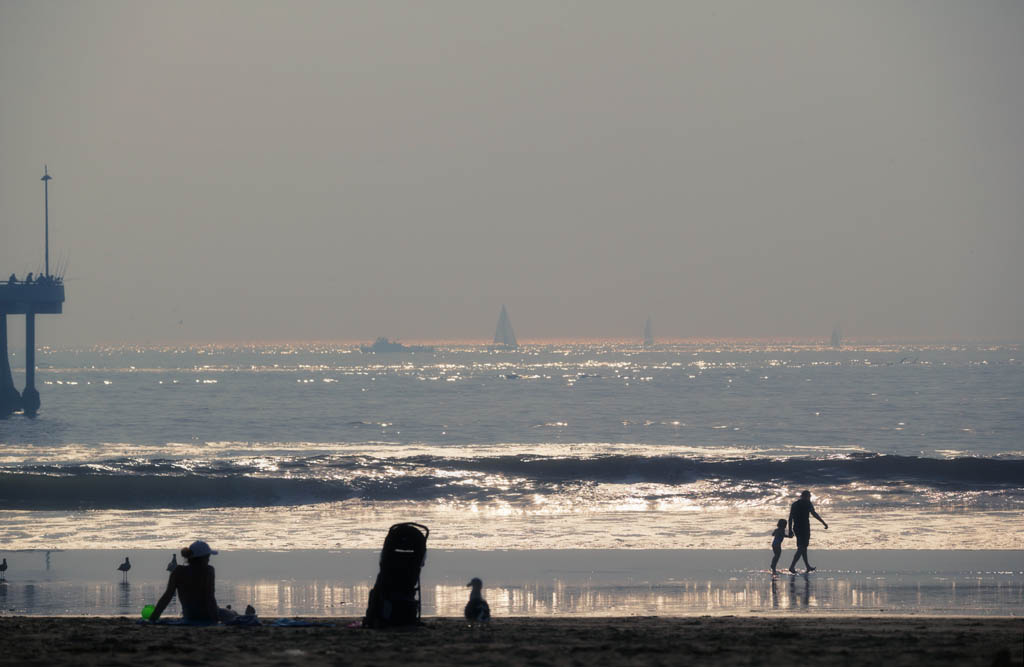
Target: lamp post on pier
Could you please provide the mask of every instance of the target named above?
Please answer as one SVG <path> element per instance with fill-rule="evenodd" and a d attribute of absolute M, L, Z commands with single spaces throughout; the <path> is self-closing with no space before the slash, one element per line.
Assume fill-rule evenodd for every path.
<path fill-rule="evenodd" d="M 48 182 L 53 179 L 48 173 L 47 167 L 44 163 L 44 175 L 41 179 L 44 183 L 45 236 L 44 254 L 45 266 L 45 276 L 50 277 L 48 259 L 48 240 L 49 236 L 48 231 Z"/>

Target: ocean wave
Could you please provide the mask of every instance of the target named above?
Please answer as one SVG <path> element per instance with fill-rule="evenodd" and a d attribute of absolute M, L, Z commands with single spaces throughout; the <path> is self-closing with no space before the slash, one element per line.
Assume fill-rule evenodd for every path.
<path fill-rule="evenodd" d="M 344 482 L 295 478 L 259 478 L 247 476 L 214 477 L 191 474 L 185 475 L 127 475 L 95 474 L 76 476 L 64 476 L 2 473 L 0 477 L 0 503 L 7 509 L 36 510 L 139 509 L 223 507 L 256 507 L 290 505 L 303 505 L 368 497 L 378 500 L 396 500 L 418 495 L 417 491 L 430 483 L 417 479 L 367 480 L 363 485 L 354 485 Z"/>
<path fill-rule="evenodd" d="M 445 458 L 445 466 L 494 473 L 522 476 L 549 481 L 588 480 L 599 482 L 652 482 L 674 484 L 710 479 L 728 479 L 754 481 L 783 481 L 795 483 L 847 483 L 859 481 L 907 481 L 935 485 L 953 485 L 968 488 L 991 485 L 1021 486 L 1024 475 L 1024 460 L 973 458 L 937 459 L 892 455 L 854 454 L 840 457 L 775 459 L 771 458 L 714 459 L 652 456 L 596 456 L 584 458 L 529 456 L 505 456 L 471 459 Z M 437 464 L 435 457 L 412 457 L 407 459 L 429 467 Z"/>
<path fill-rule="evenodd" d="M 720 459 L 697 457 L 614 455 L 569 456 L 515 455 L 476 457 L 421 455 L 388 458 L 362 455 L 264 456 L 220 460 L 199 460 L 123 458 L 84 464 L 38 464 L 0 469 L 0 506 L 11 509 L 65 510 L 72 509 L 130 509 L 301 505 L 357 499 L 372 501 L 431 501 L 435 500 L 529 502 L 538 497 L 593 495 L 596 488 L 635 486 L 638 499 L 650 501 L 678 495 L 697 502 L 727 499 L 749 501 L 775 499 L 795 486 L 827 488 L 848 497 L 883 492 L 895 502 L 922 489 L 945 493 L 991 492 L 1017 497 L 1024 496 L 1024 459 L 966 457 L 947 459 L 857 453 L 823 458 L 750 458 Z"/>

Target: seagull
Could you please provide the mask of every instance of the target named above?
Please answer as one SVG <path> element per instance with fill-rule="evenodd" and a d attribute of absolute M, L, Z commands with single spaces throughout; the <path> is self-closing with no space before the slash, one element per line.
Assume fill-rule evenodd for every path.
<path fill-rule="evenodd" d="M 166 568 L 167 571 L 172 572 L 179 566 L 176 559 L 176 554 L 172 554 L 172 559 L 169 563 Z"/>
<path fill-rule="evenodd" d="M 123 582 L 127 584 L 128 578 L 128 571 L 132 568 L 128 557 L 126 557 L 124 563 L 120 564 L 116 569 L 122 572 L 124 577 Z"/>
<path fill-rule="evenodd" d="M 3 558 L 2 563 L 0 563 L 0 581 L 6 581 L 6 570 L 8 569 L 8 565 L 6 559 L 7 558 Z"/>
<path fill-rule="evenodd" d="M 490 612 L 488 603 L 483 599 L 481 591 L 482 587 L 482 583 L 481 579 L 474 577 L 467 585 L 467 587 L 472 587 L 470 597 L 464 611 L 465 618 L 469 621 L 471 626 L 477 623 L 485 624 L 490 622 Z"/>

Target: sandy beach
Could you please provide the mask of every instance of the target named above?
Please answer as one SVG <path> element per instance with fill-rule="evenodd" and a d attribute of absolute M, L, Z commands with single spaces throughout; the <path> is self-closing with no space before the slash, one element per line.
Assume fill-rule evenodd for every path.
<path fill-rule="evenodd" d="M 405 631 L 373 631 L 346 627 L 353 619 L 330 619 L 328 628 L 148 626 L 127 618 L 98 618 L 0 617 L 0 636 L 6 638 L 0 664 L 176 665 L 245 664 L 252 666 L 290 664 L 375 665 L 404 663 L 426 665 L 470 664 L 477 665 L 749 665 L 753 664 L 852 665 L 997 665 L 1021 665 L 1024 620 L 1003 618 L 867 617 L 825 617 L 804 615 L 798 618 L 732 617 L 565 619 L 512 618 L 495 620 L 489 629 L 473 630 L 454 618 L 428 619 L 423 627 Z"/>

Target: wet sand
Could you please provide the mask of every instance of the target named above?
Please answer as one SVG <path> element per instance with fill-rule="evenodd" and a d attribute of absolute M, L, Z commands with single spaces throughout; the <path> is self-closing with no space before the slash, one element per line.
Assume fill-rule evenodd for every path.
<path fill-rule="evenodd" d="M 811 576 L 782 574 L 774 580 L 766 570 L 770 550 L 563 550 L 489 551 L 431 549 L 422 576 L 424 617 L 454 617 L 461 614 L 467 595 L 466 583 L 472 575 L 484 579 L 484 592 L 496 617 L 687 617 L 700 615 L 841 614 L 851 615 L 1012 616 L 1024 607 L 1024 569 L 1020 551 L 816 551 L 813 556 L 820 569 Z M 144 605 L 155 603 L 166 586 L 170 550 L 77 550 L 46 552 L 3 552 L 10 565 L 6 583 L 0 583 L 0 614 L 37 616 L 136 617 Z M 223 551 L 215 557 L 218 603 L 241 608 L 250 603 L 265 617 L 355 617 L 365 612 L 367 597 L 379 567 L 379 550 Z M 131 556 L 130 584 L 123 584 L 115 567 Z M 168 614 L 181 613 L 173 602 Z"/>
<path fill-rule="evenodd" d="M 243 664 L 253 667 L 290 664 L 386 665 L 390 664 L 543 666 L 548 665 L 789 665 L 978 665 L 1004 667 L 1023 664 L 1024 619 L 967 617 L 840 617 L 802 614 L 794 617 L 575 618 L 571 619 L 509 618 L 495 620 L 489 629 L 472 630 L 453 618 L 429 618 L 424 626 L 410 631 L 373 631 L 345 627 L 352 619 L 326 619 L 334 626 L 309 628 L 148 626 L 126 618 L 0 617 L 0 637 L 4 638 L 0 664 L 170 665 Z"/>

